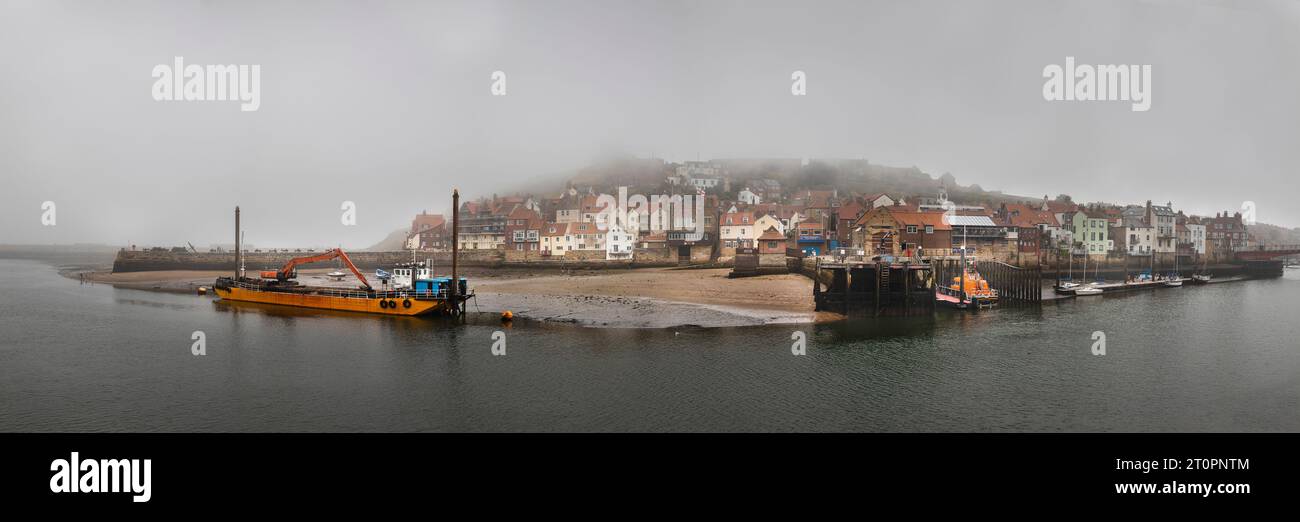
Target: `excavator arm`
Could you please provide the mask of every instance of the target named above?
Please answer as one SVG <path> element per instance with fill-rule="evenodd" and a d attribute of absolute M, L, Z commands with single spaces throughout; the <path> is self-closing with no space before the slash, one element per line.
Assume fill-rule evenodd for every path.
<path fill-rule="evenodd" d="M 325 253 L 311 256 L 300 257 L 291 259 L 280 269 L 274 272 L 262 272 L 264 278 L 272 278 L 282 281 L 290 279 L 296 276 L 295 269 L 298 265 L 308 264 L 340 258 L 368 290 L 372 288 L 365 277 L 342 250 L 336 248 Z"/>

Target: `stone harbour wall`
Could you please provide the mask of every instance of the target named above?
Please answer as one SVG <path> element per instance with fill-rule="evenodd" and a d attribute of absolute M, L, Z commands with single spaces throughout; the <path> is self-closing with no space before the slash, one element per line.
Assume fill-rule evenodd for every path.
<path fill-rule="evenodd" d="M 604 251 L 583 251 L 572 256 L 555 257 L 541 256 L 539 252 L 510 252 L 503 250 L 470 250 L 459 252 L 459 265 L 467 267 L 512 267 L 572 269 L 577 268 L 622 268 L 668 266 L 676 266 L 676 256 L 671 257 L 638 249 L 632 260 L 605 261 Z M 129 272 L 183 270 L 235 270 L 235 257 L 233 252 L 213 253 L 142 251 L 120 250 L 113 263 L 113 273 Z M 387 252 L 347 252 L 348 256 L 359 269 L 389 268 L 400 263 L 410 262 L 412 258 L 410 251 L 391 251 Z M 317 252 L 248 252 L 244 255 L 246 269 L 250 271 L 279 268 L 293 258 L 307 256 Z M 416 261 L 432 260 L 436 266 L 450 266 L 451 252 L 416 252 Z"/>

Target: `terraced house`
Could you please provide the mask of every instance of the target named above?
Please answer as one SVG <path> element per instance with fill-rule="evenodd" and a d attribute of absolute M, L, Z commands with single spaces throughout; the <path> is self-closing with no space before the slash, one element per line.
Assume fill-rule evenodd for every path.
<path fill-rule="evenodd" d="M 600 230 L 595 222 L 580 222 L 578 223 L 569 223 L 569 237 L 572 238 L 570 243 L 571 251 L 605 251 L 605 232 Z"/>
<path fill-rule="evenodd" d="M 570 250 L 571 237 L 568 233 L 568 229 L 571 223 L 562 222 L 558 223 L 546 223 L 541 234 L 541 251 L 543 256 L 564 256 L 566 252 Z"/>
<path fill-rule="evenodd" d="M 757 237 L 754 230 L 754 213 L 747 210 L 740 210 L 723 214 L 720 225 L 721 255 L 728 256 L 735 255 L 735 248 L 754 248 L 753 242 Z"/>
<path fill-rule="evenodd" d="M 1215 252 L 1229 252 L 1247 250 L 1249 243 L 1249 236 L 1240 212 L 1232 213 L 1223 212 L 1203 221 L 1206 226 L 1207 241 Z"/>
<path fill-rule="evenodd" d="M 505 230 L 506 248 L 510 250 L 534 252 L 539 250 L 540 240 L 540 232 L 544 223 L 539 213 L 519 203 L 507 216 Z"/>
<path fill-rule="evenodd" d="M 1147 225 L 1155 228 L 1156 238 L 1154 248 L 1156 253 L 1172 253 L 1176 251 L 1177 247 L 1176 218 L 1177 214 L 1173 211 L 1171 202 L 1165 206 L 1153 205 L 1149 199 L 1146 203 Z"/>
<path fill-rule="evenodd" d="M 1107 214 L 1099 210 L 1089 209 L 1072 212 L 1071 219 L 1073 236 L 1076 246 L 1080 247 L 1085 253 L 1098 255 L 1105 254 L 1113 249 L 1113 241 L 1109 238 L 1110 220 Z"/>

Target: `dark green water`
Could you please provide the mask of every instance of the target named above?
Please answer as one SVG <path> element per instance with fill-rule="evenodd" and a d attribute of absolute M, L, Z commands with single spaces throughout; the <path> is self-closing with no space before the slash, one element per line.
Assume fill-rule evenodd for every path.
<path fill-rule="evenodd" d="M 1008 308 L 975 314 L 941 311 L 933 317 L 862 320 L 844 324 L 725 329 L 609 330 L 519 323 L 505 330 L 489 318 L 473 318 L 464 326 L 437 319 L 399 319 L 215 303 L 209 298 L 82 285 L 39 261 L 0 260 L 0 431 L 1300 431 L 1300 317 L 1293 300 L 1300 292 L 1300 274 L 1290 270 L 1285 278 L 1096 297 L 1036 309 Z M 791 333 L 807 332 L 808 355 L 791 356 Z M 191 356 L 192 332 L 205 333 L 207 356 Z M 506 356 L 492 356 L 493 331 L 506 332 Z M 1107 354 L 1092 355 L 1093 331 L 1106 332 Z"/>

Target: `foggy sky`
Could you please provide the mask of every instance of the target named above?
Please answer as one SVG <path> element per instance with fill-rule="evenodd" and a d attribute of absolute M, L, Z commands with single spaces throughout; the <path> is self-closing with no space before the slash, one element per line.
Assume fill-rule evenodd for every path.
<path fill-rule="evenodd" d="M 1238 209 L 1245 200 L 1256 201 L 1259 221 L 1300 226 L 1295 177 L 1300 151 L 1300 8 L 1295 3 L 962 1 L 902 2 L 604 1 L 584 2 L 140 2 L 5 2 L 0 20 L 0 176 L 0 243 L 196 244 L 232 241 L 232 207 L 242 206 L 249 243 L 266 246 L 367 246 L 408 223 L 414 212 L 447 210 L 453 185 L 469 197 L 509 192 L 515 182 L 575 169 L 608 150 L 677 160 L 718 157 L 844 157 L 956 175 L 958 182 L 1030 196 L 1068 192 L 1078 201 L 1161 202 L 1199 214 Z M 1067 55 L 1084 64 L 1151 64 L 1154 75 L 1151 111 L 1134 113 L 1124 102 L 1049 102 L 1042 100 L 1043 66 L 1063 63 Z M 151 98 L 151 69 L 178 56 L 193 64 L 260 64 L 261 110 L 241 113 L 236 102 L 157 102 Z M 358 225 L 345 228 L 338 219 L 345 199 L 357 203 Z M 496 69 L 507 73 L 508 96 L 491 97 L 491 74 Z M 808 75 L 808 95 L 792 97 L 790 74 L 799 69 Z M 42 201 L 57 203 L 57 226 L 40 226 Z"/>

